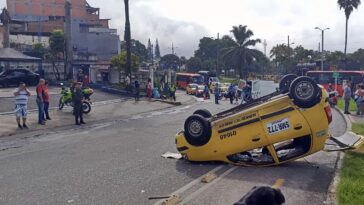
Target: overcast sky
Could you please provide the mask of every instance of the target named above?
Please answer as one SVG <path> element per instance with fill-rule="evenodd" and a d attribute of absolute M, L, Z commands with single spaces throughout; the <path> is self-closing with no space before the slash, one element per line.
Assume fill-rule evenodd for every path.
<path fill-rule="evenodd" d="M 230 35 L 231 27 L 238 24 L 246 25 L 255 33 L 255 38 L 266 39 L 268 44 L 267 53 L 274 44 L 287 43 L 287 35 L 297 45 L 302 45 L 307 48 L 317 50 L 318 44 L 321 40 L 321 33 L 313 27 L 331 27 L 329 31 L 325 32 L 325 50 L 344 50 L 345 22 L 344 12 L 339 10 L 336 0 L 209 0 L 130 0 L 130 11 L 132 38 L 137 39 L 146 44 L 149 37 L 154 41 L 158 37 L 162 54 L 171 53 L 170 48 L 173 41 L 176 48 L 176 53 L 180 55 L 191 56 L 198 45 L 199 39 L 205 36 L 216 38 L 218 32 L 221 36 L 226 34 Z M 124 5 L 122 0 L 87 0 L 92 6 L 101 8 L 101 18 L 111 18 L 110 27 L 117 29 L 123 39 L 124 25 Z M 354 11 L 350 17 L 349 28 L 348 51 L 351 52 L 364 47 L 364 2 L 358 9 Z M 256 47 L 263 51 L 263 44 Z M 0 5 L 5 3 L 1 0 Z"/>

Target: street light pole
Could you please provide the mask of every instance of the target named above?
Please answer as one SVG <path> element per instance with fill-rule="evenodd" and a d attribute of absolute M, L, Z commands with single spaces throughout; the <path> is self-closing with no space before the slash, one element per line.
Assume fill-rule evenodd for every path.
<path fill-rule="evenodd" d="M 321 71 L 325 70 L 324 69 L 324 32 L 325 30 L 329 30 L 331 28 L 320 29 L 322 28 L 316 27 L 314 28 L 321 31 L 322 40 L 321 45 Z"/>

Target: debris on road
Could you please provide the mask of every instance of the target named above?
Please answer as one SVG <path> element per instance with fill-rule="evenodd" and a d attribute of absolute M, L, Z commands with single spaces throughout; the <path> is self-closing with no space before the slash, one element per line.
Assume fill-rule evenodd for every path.
<path fill-rule="evenodd" d="M 165 152 L 167 153 L 162 154 L 161 156 L 165 158 L 176 159 L 181 159 L 182 157 L 183 156 L 179 153 Z"/>
<path fill-rule="evenodd" d="M 180 197 L 177 195 L 173 195 L 171 196 L 167 199 L 162 202 L 161 205 L 175 205 L 181 202 L 182 201 Z"/>
<path fill-rule="evenodd" d="M 207 173 L 203 178 L 202 176 L 201 182 L 205 183 L 209 183 L 210 182 L 217 178 L 216 174 L 215 174 L 211 172 Z"/>

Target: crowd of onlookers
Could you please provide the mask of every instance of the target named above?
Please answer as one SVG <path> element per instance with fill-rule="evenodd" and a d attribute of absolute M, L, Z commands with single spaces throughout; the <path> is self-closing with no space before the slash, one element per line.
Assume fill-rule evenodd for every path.
<path fill-rule="evenodd" d="M 355 90 L 352 90 L 351 82 L 349 81 L 347 81 L 343 91 L 343 96 L 345 104 L 344 105 L 344 113 L 347 114 L 351 114 L 349 111 L 350 101 L 353 99 L 356 105 L 356 114 L 359 115 L 364 115 L 364 84 L 356 84 L 355 86 Z"/>
<path fill-rule="evenodd" d="M 15 111 L 16 119 L 18 126 L 19 129 L 27 129 L 28 127 L 26 123 L 28 111 L 27 108 L 28 103 L 28 99 L 31 94 L 29 90 L 24 82 L 20 82 L 18 88 L 14 89 L 15 103 Z M 49 113 L 49 106 L 50 98 L 48 84 L 44 79 L 40 79 L 38 84 L 36 88 L 36 101 L 38 109 L 38 124 L 42 125 L 46 125 L 46 120 L 51 120 Z M 21 123 L 21 119 L 22 121 L 24 123 Z"/>
<path fill-rule="evenodd" d="M 226 93 L 222 94 L 219 88 L 218 83 L 215 84 L 214 89 L 215 100 L 215 104 L 219 104 L 219 100 L 223 97 L 225 97 L 225 99 L 229 99 L 231 104 L 239 104 L 239 99 L 241 99 L 241 104 L 248 102 L 252 100 L 252 90 L 251 86 L 247 83 L 243 82 L 241 82 L 241 86 L 240 90 L 238 85 L 230 84 Z"/>

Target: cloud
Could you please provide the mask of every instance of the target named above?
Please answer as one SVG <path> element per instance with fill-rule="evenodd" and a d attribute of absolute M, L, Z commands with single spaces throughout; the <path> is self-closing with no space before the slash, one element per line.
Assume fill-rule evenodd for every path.
<path fill-rule="evenodd" d="M 143 0 L 130 0 L 130 15 L 132 38 L 139 40 L 146 45 L 149 37 L 153 44 L 158 37 L 158 39 L 162 55 L 169 53 L 171 53 L 172 41 L 174 45 L 177 55 L 183 55 L 188 57 L 192 56 L 194 51 L 198 47 L 199 39 L 201 38 L 209 33 L 204 27 L 194 22 L 180 20 L 176 20 L 160 15 L 153 10 L 150 5 L 154 0 L 147 1 Z M 124 9 L 124 5 L 123 1 L 117 0 L 111 0 L 112 7 L 110 6 L 105 7 L 98 0 L 92 0 L 88 2 L 93 6 L 97 7 L 97 6 L 101 7 L 101 16 L 104 18 L 111 18 L 110 27 L 119 29 L 117 30 L 122 40 L 124 36 L 124 26 L 125 22 Z M 119 8 L 117 13 L 115 8 Z"/>

